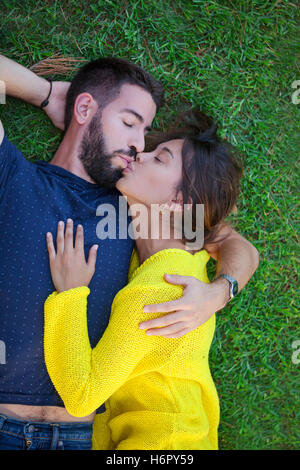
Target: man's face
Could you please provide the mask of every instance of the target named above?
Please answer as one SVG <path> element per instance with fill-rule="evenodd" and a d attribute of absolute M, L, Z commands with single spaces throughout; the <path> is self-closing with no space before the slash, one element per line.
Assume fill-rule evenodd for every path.
<path fill-rule="evenodd" d="M 88 174 L 94 181 L 100 185 L 111 188 L 115 186 L 116 182 L 122 177 L 122 172 L 134 158 L 136 154 L 144 151 L 145 141 L 145 134 L 149 131 L 156 112 L 156 106 L 150 94 L 145 90 L 136 85 L 124 84 L 120 89 L 117 97 L 102 110 L 95 115 L 83 137 L 82 141 L 80 158 Z"/>

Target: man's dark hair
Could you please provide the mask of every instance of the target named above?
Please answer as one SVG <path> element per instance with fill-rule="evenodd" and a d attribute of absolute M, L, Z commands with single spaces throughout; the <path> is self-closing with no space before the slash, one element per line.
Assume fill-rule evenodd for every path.
<path fill-rule="evenodd" d="M 137 65 L 132 63 L 127 60 L 113 57 L 107 58 L 102 58 L 92 61 L 81 67 L 74 77 L 69 88 L 66 99 L 65 120 L 65 131 L 67 130 L 72 118 L 75 102 L 78 95 L 84 92 L 90 93 L 97 102 L 101 111 L 102 109 L 114 100 L 123 84 L 131 84 L 136 85 L 144 89 L 150 93 L 158 109 L 163 104 L 164 94 L 163 86 L 150 74 Z"/>

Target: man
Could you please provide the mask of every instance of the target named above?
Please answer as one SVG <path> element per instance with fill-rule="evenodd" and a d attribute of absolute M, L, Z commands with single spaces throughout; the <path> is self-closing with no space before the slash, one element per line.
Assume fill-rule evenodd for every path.
<path fill-rule="evenodd" d="M 50 274 L 45 236 L 48 231 L 54 232 L 58 221 L 70 218 L 84 226 L 86 256 L 92 244 L 99 243 L 96 234 L 96 226 L 99 220 L 95 211 L 100 204 L 113 204 L 118 211 L 119 193 L 113 187 L 137 152 L 143 152 L 145 136 L 163 99 L 163 88 L 152 76 L 135 65 L 121 59 L 99 59 L 82 67 L 70 84 L 56 81 L 52 84 L 7 58 L 0 56 L 0 79 L 5 83 L 7 94 L 24 100 L 36 106 L 42 106 L 55 125 L 66 130 L 63 139 L 51 161 L 32 164 L 7 140 L 0 120 L 0 221 L 2 229 L 0 235 L 0 339 L 6 345 L 6 362 L 0 365 L 0 448 L 60 448 L 70 437 L 60 423 L 68 423 L 70 432 L 79 436 L 81 422 L 86 422 L 93 418 L 75 418 L 68 414 L 52 384 L 46 370 L 43 353 L 43 308 L 45 299 L 54 290 Z M 151 306 L 151 312 L 174 312 L 144 324 L 143 328 L 151 328 L 154 334 L 180 336 L 204 323 L 215 312 L 223 308 L 229 300 L 237 281 L 240 292 L 258 267 L 258 252 L 250 243 L 228 226 L 224 226 L 224 232 L 229 236 L 218 244 L 204 247 L 217 262 L 216 279 L 209 285 L 191 277 L 169 276 L 166 281 L 186 286 L 183 297 L 175 302 Z M 101 251 L 90 287 L 88 325 L 91 347 L 95 346 L 107 326 L 112 301 L 117 292 L 127 283 L 128 268 L 133 245 L 132 239 L 101 240 Z M 26 252 L 19 250 L 24 238 L 27 244 Z M 184 331 L 175 325 L 185 323 Z M 218 278 L 221 273 L 230 278 Z M 102 405 L 96 413 L 105 411 Z"/>

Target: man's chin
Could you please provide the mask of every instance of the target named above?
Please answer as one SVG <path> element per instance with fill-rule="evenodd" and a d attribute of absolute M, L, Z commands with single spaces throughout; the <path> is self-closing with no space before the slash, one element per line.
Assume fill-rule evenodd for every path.
<path fill-rule="evenodd" d="M 117 183 L 122 177 L 122 170 L 118 170 L 112 174 L 109 175 L 107 174 L 103 174 L 102 173 L 101 178 L 93 178 L 97 183 L 98 185 L 111 189 L 115 188 Z"/>

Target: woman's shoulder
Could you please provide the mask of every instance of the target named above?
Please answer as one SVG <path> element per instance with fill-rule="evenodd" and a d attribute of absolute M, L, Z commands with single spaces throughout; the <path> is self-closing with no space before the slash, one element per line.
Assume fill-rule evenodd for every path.
<path fill-rule="evenodd" d="M 170 248 L 159 251 L 148 258 L 140 265 L 137 250 L 134 248 L 131 259 L 129 271 L 129 284 L 135 284 L 141 282 L 151 283 L 164 282 L 164 274 L 176 274 L 196 277 L 204 282 L 209 282 L 206 271 L 206 265 L 210 257 L 207 251 L 204 249 L 192 254 L 185 250 L 176 248 Z"/>

